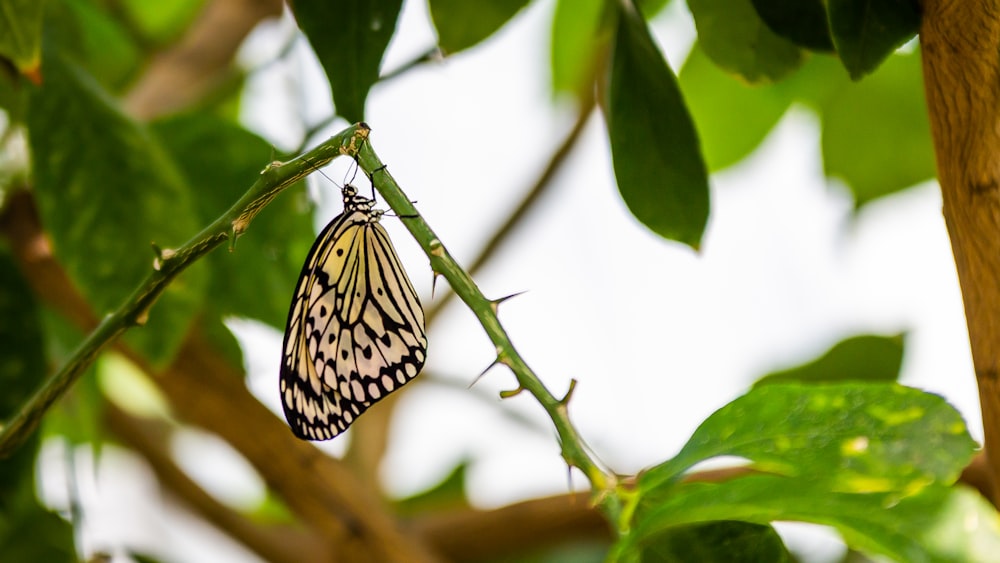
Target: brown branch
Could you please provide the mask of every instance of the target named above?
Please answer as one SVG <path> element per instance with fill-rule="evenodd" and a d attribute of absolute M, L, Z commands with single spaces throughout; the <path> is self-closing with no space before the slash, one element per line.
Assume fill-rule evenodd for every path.
<path fill-rule="evenodd" d="M 294 438 L 287 426 L 251 395 L 244 384 L 242 375 L 200 338 L 195 329 L 185 340 L 171 366 L 159 373 L 143 358 L 119 342 L 115 348 L 153 377 L 182 419 L 217 433 L 237 450 L 257 469 L 268 484 L 305 523 L 315 529 L 342 561 L 433 561 L 437 559 L 420 542 L 402 533 L 380 504 L 341 463 L 325 455 L 311 444 Z M 95 316 L 49 251 L 30 193 L 22 192 L 10 195 L 0 222 L 0 228 L 10 241 L 15 257 L 37 295 L 70 319 L 83 322 L 79 326 L 86 330 L 93 328 Z"/>
<path fill-rule="evenodd" d="M 104 420 L 108 428 L 126 445 L 146 459 L 161 484 L 199 514 L 231 537 L 241 542 L 264 559 L 276 563 L 319 563 L 331 560 L 333 555 L 328 544 L 310 529 L 285 525 L 263 525 L 255 522 L 217 500 L 206 492 L 176 465 L 168 449 L 171 431 L 168 425 L 161 421 L 136 417 L 125 412 L 112 403 L 107 403 L 104 412 Z"/>
<path fill-rule="evenodd" d="M 208 92 L 226 82 L 233 72 L 229 70 L 235 53 L 249 32 L 263 19 L 281 16 L 283 4 L 282 0 L 211 0 L 177 44 L 153 58 L 150 65 L 131 89 L 125 100 L 126 112 L 143 120 L 180 111 L 202 100 Z"/>
<path fill-rule="evenodd" d="M 414 521 L 412 527 L 441 553 L 454 562 L 473 562 L 513 555 L 564 542 L 583 539 L 599 539 L 610 543 L 612 535 L 607 523 L 591 505 L 586 492 L 530 500 L 487 511 L 477 510 L 465 510 L 423 517 Z"/>
<path fill-rule="evenodd" d="M 1000 476 L 1000 59 L 1000 6 L 993 0 L 925 0 L 921 31 L 921 46 L 926 94 L 943 202 L 943 211 L 951 241 L 964 302 L 974 366 L 980 392 L 989 478 L 992 483 L 986 489 L 994 492 Z M 994 494 L 991 499 L 996 506 L 1000 501 Z"/>

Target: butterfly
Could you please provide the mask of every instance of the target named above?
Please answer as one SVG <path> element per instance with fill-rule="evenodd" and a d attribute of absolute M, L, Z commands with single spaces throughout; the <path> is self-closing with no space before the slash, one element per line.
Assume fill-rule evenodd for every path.
<path fill-rule="evenodd" d="M 375 200 L 359 195 L 355 186 L 348 184 L 342 188 L 344 210 L 325 227 L 310 250 L 299 278 L 291 304 L 283 343 L 279 382 L 282 405 L 288 423 L 296 437 L 308 440 L 328 440 L 345 431 L 353 421 L 373 404 L 411 380 L 419 373 L 425 361 L 427 344 L 422 306 L 398 258 L 386 231 L 379 221 L 385 211 L 374 209 Z"/>

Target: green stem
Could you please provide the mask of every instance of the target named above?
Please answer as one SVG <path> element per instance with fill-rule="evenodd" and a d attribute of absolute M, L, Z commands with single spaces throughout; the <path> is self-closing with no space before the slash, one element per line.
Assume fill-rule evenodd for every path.
<path fill-rule="evenodd" d="M 500 300 L 490 300 L 485 297 L 466 271 L 460 267 L 399 187 L 375 153 L 370 143 L 365 143 L 359 154 L 359 165 L 373 177 L 373 183 L 387 203 L 399 217 L 430 259 L 433 271 L 446 279 L 454 291 L 475 314 L 498 351 L 496 362 L 508 365 L 517 379 L 520 389 L 529 392 L 541 405 L 555 426 L 559 439 L 563 457 L 569 465 L 580 469 L 590 482 L 596 500 L 611 520 L 617 524 L 621 508 L 616 489 L 618 485 L 616 475 L 602 468 L 591 456 L 585 443 L 569 419 L 567 407 L 570 393 L 560 400 L 548 390 L 515 349 L 496 314 Z"/>
<path fill-rule="evenodd" d="M 268 165 L 243 197 L 224 214 L 179 248 L 158 250 L 151 272 L 124 302 L 91 332 L 57 373 L 43 383 L 41 388 L 25 403 L 14 417 L 0 428 L 0 459 L 8 457 L 31 435 L 46 412 L 70 387 L 94 361 L 99 353 L 131 327 L 144 324 L 154 303 L 174 278 L 190 265 L 226 240 L 230 240 L 230 249 L 234 245 L 237 237 L 245 231 L 257 213 L 282 191 L 318 168 L 343 155 L 356 156 L 360 146 L 364 145 L 370 130 L 366 124 L 360 123 L 345 129 L 307 153 L 287 163 L 276 162 Z"/>

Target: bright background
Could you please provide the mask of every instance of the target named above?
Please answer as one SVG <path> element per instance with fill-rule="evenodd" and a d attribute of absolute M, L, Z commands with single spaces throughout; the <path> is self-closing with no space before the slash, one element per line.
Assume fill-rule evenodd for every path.
<path fill-rule="evenodd" d="M 810 360 L 844 337 L 863 332 L 907 333 L 902 382 L 941 394 L 964 413 L 974 437 L 981 440 L 982 430 L 960 296 L 936 184 L 923 185 L 871 203 L 856 213 L 848 190 L 823 176 L 817 121 L 807 109 L 794 107 L 752 157 L 712 177 L 712 212 L 701 252 L 661 239 L 633 220 L 616 192 L 603 117 L 596 112 L 564 171 L 518 232 L 476 278 L 488 297 L 527 291 L 501 307 L 501 317 L 516 346 L 556 396 L 565 392 L 572 377 L 579 381 L 570 408 L 573 419 L 598 456 L 618 473 L 631 474 L 674 455 L 702 419 L 743 392 L 762 373 Z M 372 89 L 366 112 L 374 148 L 430 225 L 460 263 L 467 263 L 527 191 L 571 126 L 575 110 L 550 96 L 548 53 L 553 1 L 536 1 L 487 42 L 437 64 L 427 64 Z M 380 481 L 393 495 L 406 496 L 433 485 L 464 459 L 469 461 L 469 496 L 476 505 L 488 508 L 586 485 L 582 476 L 568 477 L 550 424 L 527 394 L 500 402 L 498 391 L 516 386 L 508 370 L 495 367 L 470 390 L 466 388 L 493 359 L 494 349 L 472 315 L 456 301 L 432 325 L 426 374 L 450 383 L 413 385 L 399 405 Z M 111 551 L 124 542 L 177 561 L 253 561 L 256 557 L 187 514 L 157 490 L 148 468 L 125 452 L 107 446 L 96 471 L 84 452 L 73 457 L 85 510 L 83 548 Z M 288 15 L 282 20 L 262 25 L 247 42 L 239 58 L 253 73 L 244 99 L 243 122 L 283 150 L 294 148 L 304 133 L 297 123 L 316 124 L 332 113 L 328 85 L 304 38 L 281 61 L 275 60 L 297 31 Z M 253 506 L 264 496 L 264 488 L 247 464 L 213 437 L 185 431 L 174 445 L 183 465 L 208 490 L 234 505 Z M 234 318 L 230 324 L 245 344 L 250 388 L 280 416 L 277 388 L 281 333 L 261 324 Z M 435 42 L 425 2 L 407 1 L 382 68 L 389 72 L 420 54 Z M 679 69 L 696 33 L 684 3 L 674 2 L 651 25 L 672 68 Z M 432 276 L 426 258 L 396 219 L 383 219 L 425 304 L 430 302 Z M 49 445 L 42 483 L 49 504 L 64 507 L 68 501 L 63 451 Z M 783 526 L 791 544 L 821 560 L 838 554 L 834 541 L 803 526 Z M 340 211 L 337 187 L 321 178 L 310 187 L 322 204 L 316 223 L 317 230 Z M 349 435 L 320 446 L 334 454 L 344 451 Z M 339 183 L 349 172 L 341 162 L 326 173 Z M 348 125 L 338 120 L 326 134 Z M 511 413 L 535 422 L 527 427 Z"/>

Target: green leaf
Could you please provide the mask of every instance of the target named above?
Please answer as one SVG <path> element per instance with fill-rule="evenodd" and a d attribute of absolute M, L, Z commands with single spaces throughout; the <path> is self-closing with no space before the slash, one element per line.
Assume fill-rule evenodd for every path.
<path fill-rule="evenodd" d="M 800 521 L 832 526 L 841 533 L 849 546 L 872 555 L 881 555 L 909 563 L 953 562 L 957 561 L 996 562 L 1000 551 L 1000 521 L 995 510 L 980 495 L 964 487 L 933 485 L 902 499 L 898 493 L 854 494 L 830 491 L 814 485 L 808 476 L 787 478 L 770 475 L 753 475 L 715 484 L 689 483 L 652 505 L 646 506 L 635 515 L 637 524 L 622 549 L 635 551 L 674 527 L 699 522 L 726 519 L 738 519 L 750 522 Z"/>
<path fill-rule="evenodd" d="M 602 47 L 607 45 L 610 34 L 602 25 L 609 11 L 609 4 L 603 0 L 557 0 L 553 20 L 551 38 L 551 53 L 552 83 L 554 91 L 576 93 L 592 88 Z"/>
<path fill-rule="evenodd" d="M 36 502 L 22 507 L 18 511 L 6 514 L 0 514 L 0 553 L 4 553 L 4 561 L 19 562 L 75 563 L 79 560 L 75 552 L 72 529 L 68 522 L 43 507 Z"/>
<path fill-rule="evenodd" d="M 427 489 L 409 497 L 400 500 L 395 503 L 396 511 L 401 517 L 459 509 L 469 507 L 466 497 L 466 489 L 467 473 L 470 463 L 463 459 L 443 480 Z"/>
<path fill-rule="evenodd" d="M 835 384 L 777 384 L 760 386 L 718 410 L 704 421 L 676 457 L 646 472 L 640 480 L 639 487 L 643 492 L 665 487 L 696 463 L 723 455 L 739 456 L 750 460 L 754 469 L 787 477 L 808 477 L 811 484 L 829 491 L 859 493 L 915 491 L 934 483 L 952 484 L 969 461 L 975 446 L 959 413 L 939 396 L 895 384 L 883 383 L 839 383 Z"/>
<path fill-rule="evenodd" d="M 616 177 L 620 193 L 634 216 L 654 232 L 697 248 L 707 221 L 709 206 L 708 176 L 700 150 L 698 138 L 675 77 L 653 41 L 645 22 L 638 13 L 622 8 L 617 29 L 605 110 Z"/>
<path fill-rule="evenodd" d="M 97 313 L 103 315 L 120 305 L 153 268 L 152 241 L 164 249 L 179 244 L 196 232 L 199 227 L 183 181 L 166 154 L 144 128 L 123 115 L 89 76 L 56 55 L 45 59 L 46 77 L 44 86 L 31 92 L 28 115 L 36 193 L 43 222 L 52 239 L 55 254 Z M 195 266 L 176 279 L 150 313 L 148 325 L 128 336 L 130 342 L 158 364 L 172 357 L 204 295 L 204 271 Z"/>
<path fill-rule="evenodd" d="M 717 521 L 672 527 L 645 542 L 638 557 L 644 563 L 685 563 L 689 562 L 710 563 L 790 563 L 792 560 L 781 538 L 771 526 L 737 521 Z"/>
<path fill-rule="evenodd" d="M 722 68 L 739 76 L 750 83 L 773 82 L 782 78 L 800 66 L 804 61 L 804 54 L 796 45 L 772 32 L 756 12 L 750 0 L 689 0 L 688 5 L 695 20 L 699 41 L 709 58 Z"/>
<path fill-rule="evenodd" d="M 490 36 L 500 28 L 528 3 L 528 0 L 482 0 L 474 2 L 463 0 L 429 0 L 430 14 L 438 34 L 438 44 L 445 53 L 452 54 L 475 45 Z"/>
<path fill-rule="evenodd" d="M 1000 519 L 981 499 L 969 498 L 966 491 L 952 486 L 976 448 L 959 414 L 938 396 L 894 384 L 860 384 L 775 384 L 758 387 L 709 416 L 675 458 L 641 475 L 638 485 L 639 502 L 634 514 L 632 531 L 619 548 L 624 553 L 636 552 L 676 526 L 718 520 L 739 520 L 763 524 L 774 521 L 800 521 L 835 526 L 852 547 L 906 561 L 979 561 L 982 554 L 1000 553 Z M 702 461 L 724 455 L 749 459 L 749 475 L 715 483 L 679 481 L 683 472 Z M 960 530 L 962 521 L 978 523 Z"/>
<path fill-rule="evenodd" d="M 754 386 L 786 382 L 797 382 L 876 381 L 892 382 L 898 378 L 904 351 L 904 333 L 892 336 L 862 335 L 849 338 L 836 344 L 821 357 L 809 363 L 789 369 L 771 373 L 759 379 Z"/>
<path fill-rule="evenodd" d="M 0 419 L 9 419 L 34 392 L 46 378 L 47 370 L 43 345 L 44 340 L 41 323 L 34 295 L 21 275 L 6 246 L 0 246 L 0 320 L 0 372 Z"/>
<path fill-rule="evenodd" d="M 394 32 L 402 0 L 345 0 L 334 2 L 323 0 L 297 0 L 290 3 L 299 26 L 308 38 L 322 65 L 329 81 L 337 113 L 348 121 L 354 122 L 363 121 L 365 102 L 370 88 L 378 79 L 383 54 Z"/>
<path fill-rule="evenodd" d="M 4 561 L 29 561 L 76 562 L 71 529 L 67 523 L 41 506 L 35 495 L 35 462 L 40 442 L 39 435 L 36 431 L 12 456 L 0 460 L 0 548 Z M 0 245 L 0 322 L 0 400 L 0 423 L 12 417 L 45 380 L 47 370 L 43 345 L 44 340 L 38 308 L 33 294 L 18 270 L 7 248 Z"/>
<path fill-rule="evenodd" d="M 920 8 L 918 0 L 827 0 L 827 8 L 833 41 L 842 62 L 854 81 L 871 72 L 900 46 L 907 42 L 920 30 Z"/>
<path fill-rule="evenodd" d="M 205 6 L 207 0 L 176 0 L 169 2 L 151 2 L 144 0 L 122 0 L 121 7 L 128 14 L 130 22 L 134 24 L 142 33 L 146 37 L 161 44 L 180 35 Z"/>
<path fill-rule="evenodd" d="M 223 316 L 234 315 L 258 319 L 280 329 L 284 328 L 296 281 L 306 255 L 316 236 L 312 226 L 313 206 L 306 196 L 303 182 L 281 195 L 258 215 L 248 231 L 239 238 L 232 252 L 222 251 L 211 253 L 204 260 L 210 271 L 209 300 L 215 312 Z M 200 196 L 195 200 L 199 223 L 206 224 L 220 216 L 256 181 L 264 165 L 272 159 L 273 149 L 266 141 L 233 123 L 205 112 L 178 116 L 153 124 L 153 131 L 178 164 L 192 191 Z"/>
<path fill-rule="evenodd" d="M 696 43 L 679 74 L 680 87 L 697 128 L 706 162 L 710 171 L 717 171 L 738 162 L 751 153 L 760 144 L 789 108 L 793 99 L 787 88 L 764 86 L 753 87 L 721 70 L 708 59 L 700 45 Z"/>
<path fill-rule="evenodd" d="M 129 84 L 141 63 L 138 47 L 122 25 L 93 2 L 86 0 L 64 0 L 53 4 L 47 15 L 45 26 L 47 39 L 51 38 L 50 50 L 56 50 L 72 60 L 109 90 L 117 92 Z"/>
<path fill-rule="evenodd" d="M 0 57 L 10 59 L 21 73 L 27 73 L 38 69 L 40 61 L 40 52 L 43 16 L 45 4 L 45 0 L 0 0 Z"/>
<path fill-rule="evenodd" d="M 920 57 L 915 54 L 892 56 L 879 71 L 860 83 L 851 84 L 821 106 L 823 160 L 826 174 L 843 179 L 854 193 L 858 206 L 880 197 L 933 178 L 936 172 L 932 141 L 924 98 Z"/>
<path fill-rule="evenodd" d="M 826 8 L 824 0 L 752 0 L 753 6 L 761 18 L 773 32 L 806 49 L 827 52 L 833 51 L 833 44 L 828 25 Z"/>

